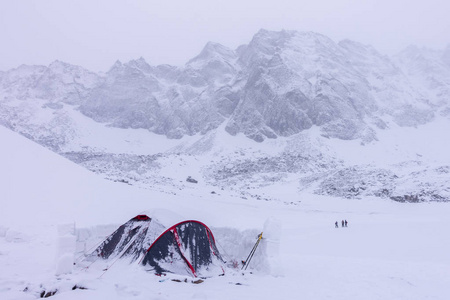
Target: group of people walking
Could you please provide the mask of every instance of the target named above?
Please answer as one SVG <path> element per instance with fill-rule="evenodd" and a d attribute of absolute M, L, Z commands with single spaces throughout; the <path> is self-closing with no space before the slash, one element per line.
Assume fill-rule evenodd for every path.
<path fill-rule="evenodd" d="M 347 220 L 342 220 L 341 223 L 342 226 L 340 227 L 348 227 L 348 223 Z M 336 221 L 335 224 L 335 228 L 339 228 L 338 221 Z"/>

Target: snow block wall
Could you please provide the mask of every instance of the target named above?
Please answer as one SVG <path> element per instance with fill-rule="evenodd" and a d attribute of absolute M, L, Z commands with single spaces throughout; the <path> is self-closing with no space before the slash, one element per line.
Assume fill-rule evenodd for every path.
<path fill-rule="evenodd" d="M 269 217 L 264 224 L 262 244 L 263 249 L 267 258 L 267 265 L 268 271 L 271 275 L 276 276 L 283 276 L 283 268 L 280 257 L 280 244 L 282 233 L 282 223 L 278 218 L 274 217 Z"/>
<path fill-rule="evenodd" d="M 57 238 L 56 261 L 56 275 L 60 275 L 70 273 L 72 272 L 74 263 L 74 258 L 76 247 L 75 224 L 71 223 L 72 224 L 64 224 L 58 225 L 57 230 Z"/>
<path fill-rule="evenodd" d="M 120 226 L 121 225 L 115 224 L 111 224 L 107 225 L 99 225 L 87 228 L 76 228 L 76 253 L 77 257 L 83 256 L 89 253 L 93 250 Z"/>
<path fill-rule="evenodd" d="M 241 270 L 243 263 L 247 258 L 255 244 L 261 231 L 255 229 L 240 231 L 233 228 L 224 227 L 222 228 L 215 228 L 212 230 L 214 233 L 217 247 L 226 263 L 228 268 L 237 270 Z M 261 242 L 256 250 L 252 259 L 247 268 L 247 271 L 255 271 L 258 273 L 268 274 L 271 270 L 268 266 L 269 262 L 268 263 L 265 247 Z"/>

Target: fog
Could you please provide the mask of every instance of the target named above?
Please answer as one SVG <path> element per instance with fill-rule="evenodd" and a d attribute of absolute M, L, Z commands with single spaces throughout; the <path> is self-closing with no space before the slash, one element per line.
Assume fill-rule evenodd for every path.
<path fill-rule="evenodd" d="M 218 42 L 233 49 L 250 41 L 260 28 L 277 31 L 281 30 L 312 31 L 326 35 L 335 41 L 349 39 L 374 46 L 381 53 L 391 55 L 412 44 L 443 50 L 450 42 L 450 20 L 448 16 L 450 2 L 443 0 L 420 1 L 416 0 L 327 0 L 305 1 L 270 0 L 222 1 L 193 0 L 189 1 L 117 0 L 70 0 L 66 1 L 54 0 L 33 1 L 29 0 L 0 1 L 0 70 L 6 70 L 24 64 L 48 64 L 57 59 L 73 64 L 80 65 L 93 71 L 107 71 L 116 60 L 126 61 L 143 57 L 152 65 L 163 64 L 182 65 L 199 53 L 208 41 Z"/>

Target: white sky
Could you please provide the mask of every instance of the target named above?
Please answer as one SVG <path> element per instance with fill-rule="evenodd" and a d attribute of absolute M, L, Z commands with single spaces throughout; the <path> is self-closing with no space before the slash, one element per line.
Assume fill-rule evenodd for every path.
<path fill-rule="evenodd" d="M 302 31 L 314 31 L 328 36 L 336 42 L 345 38 L 372 45 L 383 54 L 394 54 L 410 44 L 442 49 L 450 44 L 450 0 L 235 0 L 133 0 L 0 0 L 0 70 L 6 70 L 24 64 L 48 64 L 57 59 L 85 67 L 93 71 L 107 71 L 117 59 L 125 62 L 142 56 L 152 65 L 167 63 L 174 65 L 182 65 L 200 52 L 204 45 L 209 41 L 217 42 L 233 49 L 242 44 L 247 44 L 260 28 L 277 31 L 282 29 Z"/>

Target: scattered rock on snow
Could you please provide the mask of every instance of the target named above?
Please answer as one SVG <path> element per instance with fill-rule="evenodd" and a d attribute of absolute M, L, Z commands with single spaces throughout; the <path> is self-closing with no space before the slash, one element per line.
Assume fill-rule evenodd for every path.
<path fill-rule="evenodd" d="M 189 177 L 185 180 L 188 182 L 193 183 L 198 183 L 198 181 L 194 179 L 190 176 L 187 176 Z"/>

